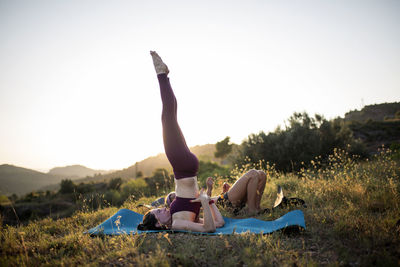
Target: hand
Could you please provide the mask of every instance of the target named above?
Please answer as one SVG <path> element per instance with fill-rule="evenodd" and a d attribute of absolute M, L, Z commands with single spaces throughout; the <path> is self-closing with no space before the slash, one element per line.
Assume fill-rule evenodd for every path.
<path fill-rule="evenodd" d="M 208 177 L 206 181 L 207 188 L 211 188 L 212 190 L 214 182 L 212 177 Z"/>
<path fill-rule="evenodd" d="M 210 198 L 206 193 L 205 195 L 204 189 L 201 189 L 200 193 L 199 191 L 199 195 L 198 198 L 197 198 L 193 200 L 190 201 L 193 202 L 202 202 L 202 203 L 206 202 L 208 205 L 208 203 L 210 199 Z"/>

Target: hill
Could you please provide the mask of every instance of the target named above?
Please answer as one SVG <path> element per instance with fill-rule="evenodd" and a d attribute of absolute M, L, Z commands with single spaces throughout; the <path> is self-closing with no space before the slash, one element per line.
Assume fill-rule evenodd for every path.
<path fill-rule="evenodd" d="M 24 168 L 6 164 L 2 164 L 4 165 L 0 165 L 0 190 L 1 194 L 7 194 L 5 195 L 16 193 L 14 194 L 20 195 L 34 191 L 46 185 L 60 183 L 62 176 L 48 174 Z"/>
<path fill-rule="evenodd" d="M 359 111 L 357 110 L 351 111 L 346 113 L 344 118 L 346 121 L 350 121 L 365 122 L 369 120 L 376 121 L 383 121 L 386 119 L 392 119 L 396 118 L 396 113 L 400 111 L 400 102 L 394 102 L 392 103 L 384 103 L 380 104 L 368 105 Z"/>
<path fill-rule="evenodd" d="M 352 130 L 354 137 L 362 141 L 362 142 L 366 147 L 369 154 L 374 154 L 381 146 L 390 147 L 394 144 L 400 144 L 400 120 L 395 120 L 377 121 L 367 120 L 366 122 L 362 122 L 356 121 L 347 122 L 350 129 Z"/>
<path fill-rule="evenodd" d="M 47 173 L 40 172 L 34 170 L 7 164 L 0 165 L 0 194 L 7 195 L 15 194 L 22 195 L 34 191 L 58 188 L 60 181 L 67 178 L 73 180 L 93 175 L 98 175 L 102 173 L 106 173 L 110 171 L 94 170 L 81 165 L 77 165 L 62 167 L 57 167 L 52 169 Z"/>
<path fill-rule="evenodd" d="M 81 165 L 70 165 L 72 166 L 58 167 L 53 168 L 47 173 L 51 175 L 62 176 L 66 178 L 82 178 L 88 176 L 93 176 L 96 174 L 105 174 L 110 172 L 111 171 L 99 170 L 94 170 Z"/>
<path fill-rule="evenodd" d="M 59 184 L 62 179 L 68 178 L 80 182 L 101 181 L 119 177 L 123 179 L 135 178 L 140 174 L 146 177 L 151 176 L 156 169 L 161 168 L 165 169 L 170 172 L 172 171 L 171 167 L 164 153 L 144 159 L 124 169 L 107 173 L 106 171 L 90 169 L 80 165 L 53 168 L 47 174 L 25 169 L 24 173 L 20 171 L 15 171 L 13 175 L 0 173 L 0 180 L 1 184 L 0 189 L 0 194 L 10 194 L 14 193 L 21 194 L 27 193 L 37 189 L 48 190 L 55 190 L 59 188 Z M 375 153 L 380 146 L 384 145 L 389 148 L 391 145 L 400 143 L 400 120 L 399 118 L 400 102 L 366 105 L 361 111 L 355 110 L 345 114 L 344 120 L 351 130 L 355 138 L 360 139 L 367 149 L 370 154 Z M 215 144 L 208 144 L 192 147 L 191 151 L 198 156 L 199 160 L 221 162 L 213 156 L 216 150 Z"/>
<path fill-rule="evenodd" d="M 389 147 L 393 144 L 400 143 L 400 102 L 394 102 L 392 103 L 386 103 L 370 105 L 366 106 L 359 111 L 357 110 L 346 113 L 344 119 L 353 133 L 353 136 L 361 141 L 366 147 L 369 154 L 373 154 L 382 146 Z"/>
<path fill-rule="evenodd" d="M 138 173 L 141 172 L 143 176 L 151 176 L 155 170 L 159 168 L 163 168 L 172 173 L 172 168 L 164 152 L 155 156 L 149 157 L 129 167 L 122 170 L 112 172 L 107 174 L 101 175 L 98 174 L 93 176 L 82 179 L 77 180 L 77 182 L 99 181 L 119 177 L 125 179 L 136 178 Z M 215 144 L 207 144 L 191 147 L 190 149 L 200 160 L 207 161 L 220 161 L 214 157 L 214 152 L 216 151 Z"/>

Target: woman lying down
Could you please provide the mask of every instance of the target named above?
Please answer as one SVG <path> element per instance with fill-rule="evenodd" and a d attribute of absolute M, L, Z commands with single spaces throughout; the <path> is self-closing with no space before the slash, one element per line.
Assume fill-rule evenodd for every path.
<path fill-rule="evenodd" d="M 260 209 L 260 202 L 265 185 L 265 173 L 257 170 L 250 170 L 236 181 L 234 185 L 230 186 L 225 183 L 223 187 L 223 195 L 211 197 L 214 182 L 212 177 L 208 177 L 206 182 L 207 188 L 207 194 L 206 196 L 203 189 L 199 198 L 192 201 L 195 202 L 200 201 L 204 211 L 204 219 L 198 219 L 198 212 L 194 221 L 196 226 L 190 223 L 180 222 L 180 225 L 186 225 L 185 230 L 197 231 L 199 228 L 203 233 L 207 229 L 214 231 L 214 227 L 212 227 L 212 223 L 214 223 L 215 228 L 222 227 L 224 223 L 223 219 L 216 205 L 221 205 L 225 207 L 230 207 L 234 210 L 241 210 L 247 207 L 246 213 L 250 215 L 256 215 L 268 213 L 270 209 Z M 139 230 L 154 230 L 177 229 L 173 227 L 172 218 L 170 208 L 176 198 L 176 192 L 170 192 L 161 203 L 165 203 L 165 207 L 152 209 L 145 214 L 142 222 L 138 227 Z M 211 217 L 205 210 L 211 209 Z M 203 226 L 196 225 L 201 223 Z M 210 229 L 206 227 L 211 226 Z"/>
<path fill-rule="evenodd" d="M 209 196 L 205 194 L 203 189 L 202 189 L 198 198 L 191 201 L 193 203 L 201 203 L 201 207 L 203 208 L 203 218 L 199 218 L 199 213 L 193 212 L 197 215 L 193 221 L 181 219 L 176 220 L 176 218 L 172 224 L 172 216 L 170 210 L 170 206 L 175 197 L 175 192 L 172 192 L 167 196 L 165 201 L 166 207 L 153 209 L 149 211 L 144 215 L 143 220 L 138 226 L 138 230 L 186 230 L 196 232 L 215 232 L 216 228 L 223 227 L 225 223 L 222 216 L 213 200 Z M 190 211 L 180 211 L 183 212 L 192 212 Z"/>

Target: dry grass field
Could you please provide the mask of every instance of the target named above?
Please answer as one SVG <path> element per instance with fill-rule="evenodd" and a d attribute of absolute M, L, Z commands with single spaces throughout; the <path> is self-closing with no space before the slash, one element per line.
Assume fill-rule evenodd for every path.
<path fill-rule="evenodd" d="M 276 172 L 273 167 L 267 167 L 268 180 L 263 199 L 263 206 L 268 207 L 272 205 L 276 194 L 276 186 L 281 184 L 286 195 L 300 197 L 305 200 L 308 206 L 304 211 L 307 229 L 299 233 L 293 234 L 278 232 L 266 235 L 242 234 L 219 236 L 206 236 L 180 233 L 172 234 L 161 233 L 136 235 L 91 237 L 83 232 L 103 221 L 116 212 L 117 208 L 105 208 L 95 211 L 82 210 L 67 218 L 55 220 L 47 218 L 19 226 L 2 226 L 0 237 L 0 266 L 74 266 L 78 265 L 99 266 L 248 266 L 394 266 L 400 265 L 400 231 L 398 223 L 400 216 L 400 199 L 399 162 L 393 158 L 390 151 L 382 150 L 370 161 L 357 161 L 338 149 L 330 158 L 328 163 L 321 163 L 317 157 L 312 163 L 312 167 L 295 174 L 284 174 Z M 122 206 L 140 212 L 145 211 L 134 207 L 139 202 L 148 202 L 153 199 L 141 199 L 135 202 L 128 201 Z M 257 216 L 258 219 L 271 220 L 277 218 L 288 211 L 280 210 L 268 215 Z M 232 170 L 238 174 L 253 166 L 248 166 L 243 169 Z M 233 216 L 224 210 L 224 216 Z"/>

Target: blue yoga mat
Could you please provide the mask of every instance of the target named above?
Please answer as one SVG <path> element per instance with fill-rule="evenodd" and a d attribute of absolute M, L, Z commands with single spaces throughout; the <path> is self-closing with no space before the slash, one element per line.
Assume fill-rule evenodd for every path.
<path fill-rule="evenodd" d="M 224 227 L 217 228 L 215 233 L 200 233 L 203 234 L 210 234 L 214 235 L 229 234 L 250 232 L 258 234 L 263 233 L 269 233 L 292 226 L 298 226 L 305 229 L 306 228 L 305 224 L 304 215 L 301 210 L 294 210 L 273 221 L 265 221 L 253 218 L 237 219 L 224 217 L 225 223 Z M 131 234 L 149 232 L 161 232 L 159 231 L 143 231 L 137 230 L 137 225 L 142 222 L 143 215 L 127 209 L 120 209 L 119 211 L 99 225 L 84 233 L 95 235 L 112 235 Z M 174 230 L 174 232 L 190 232 L 188 231 L 181 231 Z M 173 232 L 170 230 L 161 230 L 164 232 Z"/>

